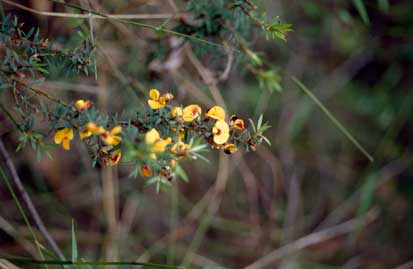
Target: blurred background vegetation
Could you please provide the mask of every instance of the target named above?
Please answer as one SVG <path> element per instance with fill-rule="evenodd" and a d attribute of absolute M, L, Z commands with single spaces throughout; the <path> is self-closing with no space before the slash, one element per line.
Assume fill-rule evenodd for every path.
<path fill-rule="evenodd" d="M 266 39 L 239 10 L 223 10 L 224 1 L 143 0 L 125 1 L 82 0 L 70 2 L 108 14 L 151 14 L 143 21 L 152 25 L 164 23 L 167 28 L 191 35 L 237 43 L 237 32 L 252 51 L 257 51 L 280 79 L 278 87 L 260 85 L 255 74 L 244 64 L 245 54 L 194 42 L 183 49 L 179 38 L 143 28 L 131 27 L 116 21 L 93 19 L 93 26 L 96 49 L 97 81 L 94 75 L 67 76 L 57 61 L 42 87 L 62 99 L 90 98 L 107 113 L 133 115 L 146 103 L 148 89 L 157 88 L 174 93 L 178 103 L 198 103 L 207 107 L 217 103 L 245 118 L 257 118 L 262 113 L 272 127 L 266 134 L 273 146 L 261 145 L 252 153 L 239 152 L 232 156 L 208 153 L 211 162 L 193 161 L 184 164 L 190 183 L 179 182 L 170 190 L 157 195 L 153 188 L 145 188 L 144 178 L 129 178 L 130 168 L 126 163 L 115 169 L 92 168 L 85 148 L 76 142 L 74 151 L 64 152 L 57 147 L 52 150 L 53 159 L 37 161 L 34 152 L 28 148 L 12 156 L 24 184 L 52 235 L 65 253 L 70 253 L 72 219 L 74 220 L 80 257 L 89 260 L 133 260 L 188 265 L 192 268 L 413 268 L 409 262 L 413 257 L 413 181 L 412 157 L 413 127 L 413 4 L 410 0 L 320 1 L 254 1 L 257 8 L 267 16 L 293 25 L 293 31 L 287 34 L 286 41 Z M 89 33 L 89 20 L 38 15 L 3 2 L 3 12 L 17 15 L 27 28 L 39 26 L 43 37 L 48 37 L 58 48 L 77 47 L 82 39 L 78 32 Z M 14 202 L 5 185 L 0 184 L 0 255 L 36 256 L 35 246 Z M 308 97 L 290 80 L 291 76 L 297 77 L 317 96 L 375 158 L 373 164 L 349 142 Z M 43 0 L 13 1 L 41 11 L 80 13 L 75 9 Z M 5 116 L 0 113 L 0 132 L 10 152 L 16 149 L 18 136 Z M 211 71 L 226 75 L 216 84 L 207 84 Z M 226 16 L 232 29 L 219 29 L 221 16 Z M 169 14 L 180 14 L 171 21 L 165 21 Z M 231 71 L 225 74 L 229 60 Z"/>

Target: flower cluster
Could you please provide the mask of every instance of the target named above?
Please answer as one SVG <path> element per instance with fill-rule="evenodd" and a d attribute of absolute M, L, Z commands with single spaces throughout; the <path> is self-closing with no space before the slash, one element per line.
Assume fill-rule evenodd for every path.
<path fill-rule="evenodd" d="M 143 113 L 138 113 L 136 118 L 129 121 L 121 121 L 122 126 L 114 119 L 110 120 L 100 115 L 94 108 L 90 100 L 78 100 L 71 106 L 62 111 L 55 123 L 57 127 L 54 137 L 55 144 L 61 145 L 64 150 L 71 150 L 71 142 L 77 133 L 81 141 L 86 144 L 94 162 L 103 165 L 112 166 L 118 164 L 122 158 L 125 163 L 135 165 L 131 175 L 135 176 L 139 174 L 149 178 L 148 184 L 156 184 L 158 190 L 162 187 L 169 185 L 172 179 L 178 175 L 185 179 L 184 173 L 180 165 L 181 161 L 195 159 L 206 159 L 200 154 L 208 148 L 222 150 L 227 154 L 233 154 L 241 147 L 248 151 L 255 150 L 255 146 L 263 140 L 268 141 L 262 134 L 270 126 L 262 123 L 262 116 L 256 125 L 250 120 L 250 126 L 246 126 L 245 121 L 234 114 L 228 116 L 223 108 L 217 105 L 205 110 L 196 104 L 190 104 L 185 106 L 174 104 L 174 96 L 170 93 L 161 94 L 157 89 L 150 89 L 148 96 L 148 109 Z"/>
<path fill-rule="evenodd" d="M 261 122 L 256 126 L 251 122 L 252 129 L 247 129 L 244 120 L 233 114 L 228 117 L 224 109 L 219 106 L 214 106 L 203 112 L 202 107 L 194 103 L 184 106 L 172 104 L 174 97 L 170 92 L 162 94 L 156 89 L 150 89 L 147 102 L 150 109 L 144 113 L 138 113 L 137 118 L 131 121 L 126 131 L 127 135 L 128 156 L 126 157 L 128 161 L 136 164 L 135 170 L 131 173 L 135 175 L 140 174 L 146 177 L 153 177 L 147 182 L 159 185 L 168 185 L 170 181 L 180 169 L 179 163 L 186 159 L 205 159 L 200 153 L 208 147 L 218 150 L 222 150 L 227 154 L 234 154 L 240 146 L 248 150 L 254 150 L 256 145 L 264 139 L 268 141 L 262 134 L 269 126 Z"/>
<path fill-rule="evenodd" d="M 57 130 L 54 136 L 54 142 L 57 144 L 61 144 L 64 150 L 70 150 L 70 141 L 74 139 L 74 129 L 77 129 L 79 134 L 80 140 L 87 140 L 87 144 L 95 149 L 95 159 L 100 160 L 100 164 L 112 166 L 117 164 L 121 157 L 121 150 L 118 148 L 123 138 L 119 135 L 122 131 L 122 126 L 117 125 L 110 130 L 106 130 L 103 126 L 99 125 L 93 121 L 85 121 L 84 118 L 89 118 L 92 116 L 87 114 L 88 110 L 93 103 L 89 100 L 85 100 L 79 99 L 74 103 L 75 115 L 71 120 L 72 126 L 70 127 L 64 127 Z M 95 141 L 92 143 L 93 137 Z"/>

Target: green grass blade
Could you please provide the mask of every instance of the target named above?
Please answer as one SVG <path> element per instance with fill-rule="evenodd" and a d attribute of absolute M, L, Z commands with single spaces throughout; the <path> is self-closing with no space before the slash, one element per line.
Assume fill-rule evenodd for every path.
<path fill-rule="evenodd" d="M 337 128 L 354 144 L 354 146 L 362 152 L 370 162 L 374 162 L 374 159 L 367 151 L 354 137 L 333 115 L 321 102 L 306 86 L 295 77 L 291 77 L 291 78 L 296 85 L 311 99 L 315 102 L 315 103 L 326 115 Z"/>
<path fill-rule="evenodd" d="M 74 222 L 72 219 L 71 241 L 72 245 L 72 262 L 76 262 L 78 259 L 78 250 L 76 236 L 74 226 Z"/>
<path fill-rule="evenodd" d="M 77 261 L 75 262 L 67 260 L 37 260 L 28 258 L 6 257 L 0 257 L 0 258 L 16 264 L 25 264 L 58 265 L 62 265 L 85 266 L 111 266 L 109 265 L 116 266 L 141 266 L 149 268 L 168 269 L 186 269 L 185 267 L 155 263 L 149 263 L 130 261 Z"/>
<path fill-rule="evenodd" d="M 9 180 L 6 174 L 2 168 L 0 166 L 0 173 L 9 191 L 17 206 L 19 211 L 23 218 L 26 225 L 29 230 L 29 231 L 32 236 L 36 246 L 38 252 L 41 258 L 44 259 L 44 255 L 39 246 L 39 242 L 34 231 L 32 226 L 17 196 L 13 189 Z"/>
<path fill-rule="evenodd" d="M 353 0 L 353 2 L 362 19 L 365 24 L 369 24 L 370 23 L 368 14 L 365 7 L 364 2 L 361 0 Z"/>

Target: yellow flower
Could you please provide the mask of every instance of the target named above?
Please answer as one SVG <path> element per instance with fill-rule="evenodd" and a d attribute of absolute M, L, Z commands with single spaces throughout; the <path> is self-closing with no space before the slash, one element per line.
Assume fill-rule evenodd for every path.
<path fill-rule="evenodd" d="M 160 135 L 157 130 L 153 128 L 145 134 L 145 140 L 148 145 L 151 145 L 151 152 L 164 152 L 168 144 L 169 145 L 172 141 L 173 140 L 169 137 L 166 139 L 162 139 L 160 136 Z"/>
<path fill-rule="evenodd" d="M 236 128 L 234 129 L 243 130 L 245 127 L 245 125 L 243 120 L 238 118 L 234 113 L 232 116 L 231 114 L 230 121 L 230 126 Z"/>
<path fill-rule="evenodd" d="M 169 145 L 172 141 L 173 140 L 169 137 L 166 139 L 160 139 L 155 142 L 151 148 L 151 151 L 154 152 L 164 152 L 166 149 L 167 145 Z"/>
<path fill-rule="evenodd" d="M 98 134 L 99 135 L 104 133 L 105 132 L 106 132 L 104 128 L 100 126 L 99 126 L 95 123 L 94 122 L 90 122 L 86 125 L 86 129 L 90 132 L 94 134 Z"/>
<path fill-rule="evenodd" d="M 101 161 L 104 165 L 108 166 L 112 166 L 116 165 L 119 161 L 121 157 L 121 152 L 119 149 L 114 151 L 110 153 L 108 153 L 108 149 L 110 149 L 106 146 L 100 149 L 101 153 L 104 156 L 101 156 Z"/>
<path fill-rule="evenodd" d="M 151 177 L 153 174 L 151 169 L 146 165 L 142 165 L 140 168 L 140 170 L 143 176 L 147 177 Z"/>
<path fill-rule="evenodd" d="M 183 111 L 181 107 L 176 107 L 178 106 L 174 107 L 173 107 L 171 111 L 172 116 L 175 117 L 181 117 L 183 115 Z"/>
<path fill-rule="evenodd" d="M 116 165 L 119 161 L 121 158 L 121 150 L 118 149 L 118 150 L 113 151 L 109 156 L 109 157 L 107 165 L 112 166 Z"/>
<path fill-rule="evenodd" d="M 179 131 L 178 136 L 178 140 L 180 141 L 184 139 L 185 135 L 185 130 L 183 128 Z"/>
<path fill-rule="evenodd" d="M 122 139 L 118 134 L 122 132 L 122 127 L 118 125 L 119 126 L 115 126 L 111 131 L 105 131 L 105 132 L 101 134 L 103 142 L 108 145 L 115 146 L 119 144 L 122 140 Z"/>
<path fill-rule="evenodd" d="M 208 111 L 206 113 L 206 117 L 212 118 L 218 120 L 225 120 L 226 114 L 223 108 L 219 106 L 213 106 L 212 108 L 208 109 Z"/>
<path fill-rule="evenodd" d="M 152 144 L 159 139 L 160 139 L 160 136 L 157 130 L 153 128 L 154 129 L 152 129 L 145 134 L 145 140 L 147 144 Z"/>
<path fill-rule="evenodd" d="M 218 120 L 215 124 L 212 130 L 213 136 L 213 140 L 215 144 L 220 145 L 224 144 L 229 138 L 229 128 L 228 124 L 224 121 L 222 120 Z"/>
<path fill-rule="evenodd" d="M 149 97 L 148 104 L 153 110 L 159 109 L 163 107 L 170 101 L 175 97 L 170 93 L 167 93 L 161 96 L 160 95 L 159 91 L 156 89 L 151 89 L 149 93 Z"/>
<path fill-rule="evenodd" d="M 85 130 L 80 130 L 79 133 L 80 139 L 82 140 L 87 137 L 91 136 L 93 133 L 87 129 L 83 129 Z"/>
<path fill-rule="evenodd" d="M 234 127 L 239 130 L 243 130 L 245 128 L 244 121 L 241 119 L 236 119 L 234 123 Z"/>
<path fill-rule="evenodd" d="M 84 111 L 88 109 L 91 105 L 91 101 L 90 100 L 86 100 L 80 99 L 76 101 L 75 104 L 76 109 L 80 111 Z"/>
<path fill-rule="evenodd" d="M 236 152 L 237 150 L 236 146 L 233 144 L 226 144 L 223 148 L 225 153 L 227 154 L 231 154 Z"/>
<path fill-rule="evenodd" d="M 180 157 L 185 157 L 190 148 L 189 144 L 184 143 L 180 141 L 179 141 L 172 146 L 171 151 L 174 154 Z"/>
<path fill-rule="evenodd" d="M 201 110 L 200 106 L 192 104 L 187 106 L 183 109 L 183 118 L 185 122 L 190 122 L 192 121 L 200 116 L 202 111 Z"/>
<path fill-rule="evenodd" d="M 74 136 L 73 129 L 71 128 L 64 128 L 57 131 L 56 132 L 54 136 L 54 142 L 57 144 L 62 144 L 63 149 L 68 150 L 70 150 L 70 140 L 73 140 Z"/>

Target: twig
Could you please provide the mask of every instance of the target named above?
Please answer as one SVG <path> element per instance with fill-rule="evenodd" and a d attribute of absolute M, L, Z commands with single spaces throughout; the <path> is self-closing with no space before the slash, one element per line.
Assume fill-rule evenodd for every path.
<path fill-rule="evenodd" d="M 223 41 L 224 47 L 227 54 L 227 63 L 225 68 L 223 72 L 220 76 L 219 79 L 220 81 L 224 81 L 228 79 L 231 69 L 233 64 L 234 58 L 232 51 L 230 49 L 229 44 L 225 41 Z"/>
<path fill-rule="evenodd" d="M 36 225 L 46 241 L 50 246 L 55 254 L 59 259 L 65 259 L 63 254 L 53 238 L 52 238 L 39 215 L 32 201 L 24 187 L 13 163 L 6 149 L 2 140 L 0 138 L 0 153 L 1 157 L 5 163 L 10 173 L 11 177 L 17 188 L 17 190 L 26 206 Z"/>
<path fill-rule="evenodd" d="M 87 9 L 80 6 L 60 1 L 61 0 L 48 0 L 50 1 L 73 8 L 77 9 L 83 12 L 91 13 L 91 14 L 103 17 L 109 20 L 113 20 L 127 24 L 147 28 L 153 30 L 157 32 L 161 32 L 166 33 L 185 38 L 190 40 L 195 41 L 213 46 L 219 48 L 224 49 L 223 45 L 209 41 L 205 39 L 200 38 L 187 34 L 186 34 L 172 30 L 161 28 L 157 26 L 152 25 L 135 21 L 133 21 L 117 18 L 111 18 L 105 14 L 91 9 Z M 239 52 L 235 47 L 233 50 Z"/>
<path fill-rule="evenodd" d="M 27 87 L 28 90 L 33 91 L 33 92 L 43 96 L 50 100 L 55 102 L 68 108 L 72 107 L 70 106 L 64 102 L 57 98 L 52 96 L 40 89 L 29 87 L 28 86 L 28 85 L 20 81 L 15 81 L 18 83 L 26 87 Z"/>
<path fill-rule="evenodd" d="M 13 6 L 32 13 L 43 16 L 58 17 L 70 18 L 89 19 L 89 14 L 62 13 L 60 12 L 47 12 L 41 11 L 34 9 L 28 7 L 8 0 L 0 0 L 1 1 L 8 4 L 8 5 Z M 174 14 L 163 13 L 165 14 L 108 14 L 107 17 L 113 19 L 120 19 L 131 20 L 135 19 L 150 20 L 160 20 L 173 17 Z M 91 14 L 92 17 L 98 19 L 107 19 L 107 18 L 95 14 Z"/>
<path fill-rule="evenodd" d="M 12 122 L 19 131 L 24 132 L 21 127 L 17 122 L 16 120 L 7 109 L 6 109 L 2 103 L 0 103 L 0 108 Z"/>
<path fill-rule="evenodd" d="M 306 248 L 317 244 L 337 237 L 351 232 L 355 230 L 359 229 L 360 225 L 366 226 L 377 218 L 378 214 L 377 210 L 373 209 L 368 213 L 367 218 L 355 218 L 348 221 L 332 227 L 316 232 L 310 234 L 292 242 L 281 247 L 273 251 L 243 269 L 254 269 L 263 268 L 272 264 L 278 260 L 284 257 L 292 254 Z"/>

